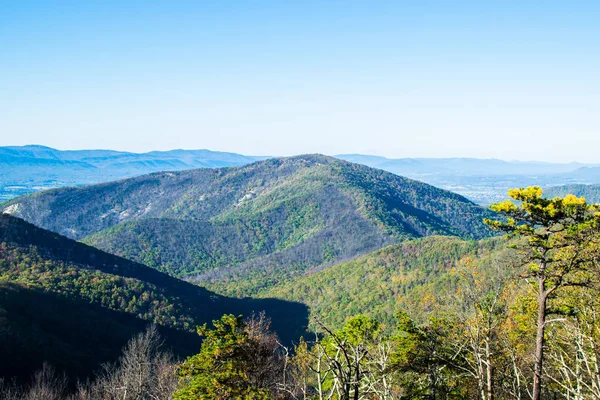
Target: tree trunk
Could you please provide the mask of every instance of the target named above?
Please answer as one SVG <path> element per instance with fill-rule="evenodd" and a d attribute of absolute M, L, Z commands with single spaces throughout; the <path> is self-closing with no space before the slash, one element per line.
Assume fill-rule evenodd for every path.
<path fill-rule="evenodd" d="M 354 388 L 354 400 L 359 400 L 360 384 L 360 366 L 356 365 L 355 369 Z"/>
<path fill-rule="evenodd" d="M 546 316 L 547 295 L 545 287 L 545 278 L 538 278 L 538 308 L 537 331 L 536 340 L 535 357 L 534 380 L 532 400 L 540 400 L 541 396 L 544 352 L 544 339 Z"/>
<path fill-rule="evenodd" d="M 485 344 L 486 358 L 486 384 L 487 400 L 494 400 L 493 383 L 493 366 L 491 358 L 490 342 L 489 333 Z"/>
<path fill-rule="evenodd" d="M 430 390 L 431 388 L 430 399 L 432 400 L 436 400 L 437 396 L 436 389 L 437 384 L 435 375 L 434 371 L 433 371 L 430 366 L 430 372 L 429 370 L 430 378 Z"/>

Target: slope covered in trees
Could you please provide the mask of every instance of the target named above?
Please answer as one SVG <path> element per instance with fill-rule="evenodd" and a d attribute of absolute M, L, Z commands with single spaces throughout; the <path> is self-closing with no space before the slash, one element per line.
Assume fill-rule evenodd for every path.
<path fill-rule="evenodd" d="M 34 226 L 20 219 L 0 213 L 0 344 L 0 374 L 17 374 L 21 376 L 38 368 L 43 360 L 64 367 L 70 372 L 84 375 L 101 362 L 109 360 L 118 354 L 122 346 L 132 335 L 150 323 L 154 323 L 162 327 L 169 344 L 185 355 L 198 348 L 198 338 L 193 332 L 198 325 L 220 317 L 224 313 L 250 315 L 264 310 L 272 319 L 274 327 L 285 341 L 297 337 L 306 325 L 307 309 L 301 304 L 275 300 L 234 299 L 220 296 L 147 267 L 98 250 Z"/>
<path fill-rule="evenodd" d="M 254 293 L 253 287 L 270 286 L 276 281 L 311 268 L 318 269 L 403 240 L 431 235 L 452 235 L 468 238 L 479 238 L 490 234 L 481 221 L 486 211 L 461 196 L 379 170 L 319 155 L 308 155 L 284 159 L 270 159 L 242 167 L 162 173 L 83 188 L 58 189 L 20 198 L 5 205 L 4 210 L 45 228 L 134 260 L 175 276 L 194 276 L 197 281 L 212 282 L 248 280 L 253 282 L 242 294 Z"/>
<path fill-rule="evenodd" d="M 339 328 L 348 316 L 363 314 L 378 320 L 392 327 L 395 314 L 401 310 L 409 310 L 412 316 L 423 322 L 432 311 L 453 310 L 460 306 L 456 299 L 460 276 L 456 272 L 458 267 L 475 259 L 480 273 L 484 274 L 493 269 L 493 264 L 510 256 L 504 248 L 506 240 L 499 238 L 487 239 L 479 241 L 465 240 L 454 237 L 433 236 L 393 245 L 346 262 L 338 264 L 312 275 L 300 277 L 292 281 L 281 284 L 260 293 L 262 295 L 303 302 L 309 306 L 312 314 L 331 327 Z"/>
<path fill-rule="evenodd" d="M 548 188 L 544 190 L 544 197 L 551 199 L 557 197 L 563 197 L 568 194 L 572 194 L 579 197 L 585 197 L 586 201 L 590 203 L 600 203 L 600 185 L 570 184 L 571 185 L 556 186 Z"/>

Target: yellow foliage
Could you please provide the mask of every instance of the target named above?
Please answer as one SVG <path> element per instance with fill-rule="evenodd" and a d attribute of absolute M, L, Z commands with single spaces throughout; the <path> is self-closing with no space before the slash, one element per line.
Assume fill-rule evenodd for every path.
<path fill-rule="evenodd" d="M 532 200 L 537 199 L 542 197 L 543 192 L 540 186 L 532 186 L 525 188 L 511 189 L 508 191 L 508 195 L 515 200 L 524 201 Z"/>
<path fill-rule="evenodd" d="M 509 200 L 505 200 L 507 201 L 500 202 L 492 205 L 491 208 L 494 211 L 501 213 L 509 213 L 513 212 L 518 211 L 518 207 L 511 201 Z"/>
<path fill-rule="evenodd" d="M 576 197 L 575 195 L 571 194 L 567 194 L 562 201 L 565 206 L 574 206 L 585 205 L 586 201 L 584 197 Z"/>

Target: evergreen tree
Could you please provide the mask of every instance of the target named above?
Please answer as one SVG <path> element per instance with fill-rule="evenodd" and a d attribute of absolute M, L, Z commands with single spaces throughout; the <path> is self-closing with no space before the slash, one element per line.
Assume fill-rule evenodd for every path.
<path fill-rule="evenodd" d="M 492 205 L 491 209 L 499 213 L 501 218 L 496 220 L 486 219 L 485 222 L 493 228 L 524 239 L 520 248 L 527 271 L 522 277 L 535 285 L 538 305 L 533 388 L 532 393 L 533 400 L 541 399 L 545 340 L 545 331 L 548 321 L 548 315 L 557 311 L 549 307 L 549 301 L 560 297 L 562 289 L 575 286 L 580 287 L 589 287 L 592 279 L 590 268 L 597 249 L 594 243 L 594 238 L 597 234 L 597 226 L 600 215 L 596 206 L 587 204 L 583 197 L 579 198 L 573 195 L 568 195 L 563 198 L 548 199 L 542 198 L 542 189 L 538 187 L 530 187 L 523 189 L 513 189 L 508 192 L 508 196 L 520 203 L 516 204 L 510 200 Z"/>

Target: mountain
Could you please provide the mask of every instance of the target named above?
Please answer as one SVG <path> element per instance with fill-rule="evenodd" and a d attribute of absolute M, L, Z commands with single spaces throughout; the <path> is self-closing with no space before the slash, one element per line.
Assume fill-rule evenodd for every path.
<path fill-rule="evenodd" d="M 482 222 L 485 210 L 459 195 L 380 170 L 319 155 L 306 155 L 289 158 L 270 159 L 239 167 L 159 173 L 89 187 L 56 189 L 15 199 L 4 205 L 4 211 L 23 218 L 36 225 L 147 265 L 175 276 L 192 278 L 196 281 L 214 284 L 232 280 L 243 284 L 230 294 L 242 296 L 308 270 L 314 271 L 403 240 L 432 235 L 452 235 L 467 238 L 480 238 L 490 234 Z"/>
<path fill-rule="evenodd" d="M 160 171 L 166 171 L 244 165 L 267 157 L 254 157 L 237 154 L 204 150 L 187 150 L 155 151 L 141 154 L 108 150 L 85 150 L 63 151 L 43 146 L 30 145 L 26 146 L 0 147 L 0 201 L 9 199 L 19 195 L 38 191 L 47 188 L 83 185 L 110 181 Z"/>
<path fill-rule="evenodd" d="M 143 265 L 118 257 L 37 227 L 18 218 L 0 213 L 0 376 L 29 376 L 45 360 L 76 377 L 86 377 L 103 362 L 114 360 L 120 353 L 121 348 L 133 334 L 142 330 L 150 323 L 157 324 L 170 347 L 182 357 L 198 351 L 199 338 L 195 332 L 195 326 L 221 317 L 225 313 L 249 315 L 263 311 L 272 319 L 273 327 L 287 343 L 300 335 L 307 323 L 307 308 L 301 304 L 271 299 L 260 300 L 227 298 L 159 272 Z"/>
<path fill-rule="evenodd" d="M 330 327 L 340 328 L 349 316 L 360 314 L 367 315 L 385 323 L 390 327 L 394 325 L 394 317 L 398 311 L 409 311 L 412 317 L 425 321 L 431 311 L 457 310 L 460 306 L 457 285 L 459 274 L 455 271 L 468 259 L 476 263 L 478 278 L 484 279 L 496 260 L 510 255 L 504 238 L 494 238 L 477 241 L 465 240 L 455 237 L 432 236 L 389 246 L 349 261 L 338 264 L 312 275 L 299 277 L 290 282 L 277 285 L 258 294 L 262 296 L 274 297 L 291 301 L 301 301 L 310 307 L 311 313 Z M 510 274 L 508 269 L 503 273 Z"/>
<path fill-rule="evenodd" d="M 175 171 L 199 168 L 211 168 L 243 165 L 268 158 L 205 150 L 185 150 L 155 151 L 141 154 L 108 150 L 85 150 L 63 151 L 37 145 L 0 147 L 0 202 L 25 194 L 37 192 L 45 189 L 69 186 L 79 186 L 112 181 L 160 171 Z M 506 161 L 495 159 L 455 158 L 405 158 L 393 159 L 377 156 L 357 154 L 342 154 L 335 157 L 351 162 L 359 163 L 425 182 L 444 189 L 456 192 L 480 204 L 485 205 L 504 199 L 509 188 L 534 185 L 553 186 L 568 184 L 587 184 L 600 183 L 600 169 L 597 165 L 576 163 L 557 163 Z"/>
<path fill-rule="evenodd" d="M 334 156 L 352 162 L 361 163 L 393 172 L 401 175 L 420 174 L 435 174 L 444 175 L 452 173 L 463 176 L 526 175 L 544 175 L 565 173 L 576 171 L 586 165 L 578 163 L 559 163 L 512 161 L 496 159 L 461 158 L 408 158 L 392 159 L 376 156 L 368 156 L 357 154 L 344 154 Z"/>
<path fill-rule="evenodd" d="M 600 183 L 600 167 L 596 166 L 583 166 L 578 169 L 567 174 L 567 176 L 578 182 L 587 183 L 591 183 L 596 184 Z"/>
<path fill-rule="evenodd" d="M 507 161 L 494 159 L 456 158 L 412 158 L 390 159 L 382 157 L 356 154 L 347 154 L 335 156 L 341 159 L 360 163 L 431 184 L 463 195 L 479 204 L 486 205 L 506 199 L 508 190 L 517 187 L 524 187 L 533 185 L 544 186 L 553 186 L 569 184 L 581 184 L 600 183 L 600 170 L 597 166 L 578 163 L 558 163 Z"/>
<path fill-rule="evenodd" d="M 579 197 L 584 196 L 588 203 L 600 203 L 600 185 L 593 185 L 573 184 L 571 185 L 555 186 L 544 189 L 544 196 L 548 198 L 563 197 L 568 194 L 573 194 Z"/>

